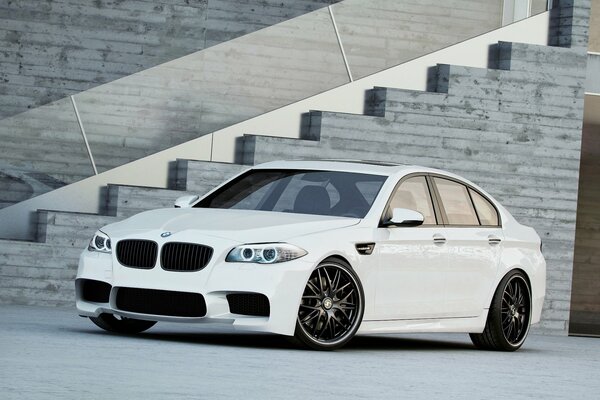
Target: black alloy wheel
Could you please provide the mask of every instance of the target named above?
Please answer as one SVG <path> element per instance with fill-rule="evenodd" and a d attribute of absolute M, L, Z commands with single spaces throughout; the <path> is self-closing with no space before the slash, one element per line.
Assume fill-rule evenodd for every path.
<path fill-rule="evenodd" d="M 303 293 L 298 313 L 295 336 L 300 342 L 309 347 L 318 350 L 333 350 L 341 347 L 351 340 L 361 324 L 364 311 L 364 295 L 362 286 L 355 272 L 347 264 L 337 260 L 329 261 L 325 260 L 311 273 Z"/>
<path fill-rule="evenodd" d="M 502 280 L 495 293 L 488 313 L 488 317 L 484 331 L 480 334 L 470 334 L 473 343 L 478 347 L 483 349 L 507 351 L 514 351 L 521 347 L 528 333 L 531 320 L 531 291 L 525 275 L 518 271 L 513 271 Z"/>
<path fill-rule="evenodd" d="M 127 334 L 134 334 L 142 332 L 150 328 L 156 324 L 156 321 L 152 321 L 140 320 L 118 316 L 111 314 L 105 313 L 100 315 L 97 317 L 89 317 L 92 322 L 99 327 L 107 331 L 111 332 Z"/>

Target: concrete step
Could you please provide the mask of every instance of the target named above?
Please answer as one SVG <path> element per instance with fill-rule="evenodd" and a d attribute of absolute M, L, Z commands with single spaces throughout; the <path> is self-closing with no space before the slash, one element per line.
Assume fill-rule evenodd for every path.
<path fill-rule="evenodd" d="M 194 193 L 179 190 L 163 189 L 147 187 L 122 185 L 115 185 L 109 184 L 108 191 L 107 214 L 121 218 L 128 217 L 137 213 L 153 209 L 162 208 L 173 208 L 175 200 L 179 197 Z"/>
<path fill-rule="evenodd" d="M 531 121 L 526 119 L 517 123 L 520 117 L 516 113 L 514 121 L 504 122 L 490 121 L 489 109 L 504 112 L 508 110 L 501 102 L 490 100 L 474 99 L 463 96 L 439 93 L 386 88 L 375 88 L 370 95 L 373 106 L 380 110 L 379 115 L 396 122 L 402 122 L 402 126 L 397 127 L 399 133 L 412 132 L 418 129 L 435 129 L 440 136 L 472 139 L 474 135 L 485 136 L 487 140 L 503 143 L 510 133 L 509 142 L 522 143 L 537 139 L 554 141 L 554 146 L 566 147 L 575 150 L 580 149 L 580 140 L 565 134 L 565 128 L 548 124 L 553 122 L 554 116 L 550 116 L 550 122 L 544 123 L 541 117 Z M 318 126 L 318 115 L 311 113 L 311 119 L 317 119 L 312 125 L 313 132 Z M 580 101 L 574 102 L 571 98 L 569 108 L 577 107 Z M 543 125 L 544 134 L 540 135 L 541 129 L 540 125 Z M 581 129 L 577 126 L 569 129 Z M 517 105 L 511 105 L 512 110 Z"/>
<path fill-rule="evenodd" d="M 499 42 L 497 46 L 497 56 L 498 58 L 496 67 L 500 69 L 514 71 L 541 71 L 560 75 L 581 77 L 582 71 L 585 75 L 586 61 L 586 56 L 582 52 L 569 48 L 552 47 L 512 42 Z"/>
<path fill-rule="evenodd" d="M 551 144 L 547 146 L 543 137 L 534 143 L 511 144 L 512 138 L 507 135 L 498 142 L 499 132 L 488 132 L 470 139 L 446 137 L 441 136 L 433 127 L 421 127 L 413 125 L 415 129 L 411 132 L 401 132 L 405 124 L 376 117 L 337 113 L 322 112 L 317 123 L 320 130 L 321 142 L 267 137 L 249 136 L 244 144 L 244 153 L 247 161 L 262 162 L 280 158 L 342 158 L 381 159 L 412 164 L 453 167 L 446 169 L 457 170 L 479 170 L 483 161 L 495 173 L 518 173 L 519 168 L 533 172 L 539 172 L 541 176 L 564 177 L 573 177 L 573 171 L 577 171 L 580 156 L 577 151 L 564 150 L 558 155 Z M 535 156 L 527 166 L 518 163 L 524 155 Z M 545 165 L 553 165 L 554 170 L 543 169 Z M 498 158 L 498 149 L 502 146 L 502 158 Z M 407 118 L 414 116 L 407 114 Z"/>
<path fill-rule="evenodd" d="M 438 64 L 437 68 L 438 72 L 438 92 L 447 92 L 448 74 L 451 73 L 456 76 L 461 76 L 470 77 L 474 79 L 483 78 L 494 79 L 527 83 L 531 83 L 557 85 L 573 88 L 578 88 L 582 86 L 582 76 L 565 76 L 561 75 L 555 76 L 550 72 L 546 72 L 541 68 L 530 70 L 509 70 L 479 68 L 456 65 Z"/>
<path fill-rule="evenodd" d="M 505 81 L 497 82 L 493 79 L 476 79 L 472 82 L 459 81 L 464 85 L 459 88 L 450 88 L 450 94 L 388 89 L 387 97 L 384 89 L 378 87 L 376 100 L 380 104 L 378 113 L 373 115 L 390 117 L 385 112 L 401 112 L 415 110 L 421 110 L 436 115 L 442 112 L 447 116 L 470 114 L 485 115 L 486 119 L 504 122 L 508 119 L 498 119 L 497 113 L 511 113 L 517 115 L 527 113 L 533 107 L 543 106 L 543 110 L 537 115 L 547 117 L 551 127 L 556 118 L 565 118 L 572 119 L 579 113 L 575 113 L 583 104 L 584 88 L 569 89 L 567 97 L 563 95 L 565 91 L 563 87 L 558 86 L 531 84 Z M 540 125 L 549 125 L 542 120 Z M 460 83 L 457 78 L 453 85 Z M 399 105 L 405 105 L 404 109 Z M 442 107 L 441 111 L 436 108 Z"/>
<path fill-rule="evenodd" d="M 485 151 L 486 147 L 480 148 L 481 144 L 495 152 L 500 145 L 505 150 L 510 154 L 519 154 L 530 151 L 533 146 L 538 154 L 543 155 L 548 152 L 553 152 L 553 158 L 557 149 L 561 149 L 560 158 L 579 158 L 580 141 L 575 130 L 564 129 L 557 135 L 552 133 L 542 134 L 538 126 L 530 126 L 529 130 L 519 133 L 494 130 L 485 131 L 477 129 L 471 129 L 478 120 L 485 122 L 485 118 L 473 116 L 469 117 L 468 113 L 462 117 L 453 117 L 457 120 L 464 120 L 467 127 L 437 125 L 437 123 L 446 124 L 449 118 L 442 115 L 427 115 L 426 106 L 419 104 L 414 105 L 416 112 L 410 111 L 411 106 L 403 103 L 393 103 L 396 109 L 407 108 L 406 112 L 397 112 L 392 120 L 379 121 L 376 117 L 356 116 L 349 114 L 332 114 L 326 113 L 318 119 L 327 119 L 328 130 L 322 131 L 323 122 L 318 122 L 313 125 L 313 130 L 321 129 L 320 135 L 323 140 L 351 138 L 360 139 L 360 132 L 376 131 L 389 133 L 398 136 L 400 141 L 405 136 L 406 140 L 413 139 L 414 144 L 425 143 L 428 138 L 442 140 L 448 147 L 459 146 L 470 156 L 467 149 L 474 148 L 473 144 L 477 143 L 477 151 Z M 427 125 L 422 125 L 413 120 L 421 121 L 428 116 Z M 365 126 L 374 121 L 379 125 L 369 128 Z M 429 106 L 433 108 L 440 109 L 442 113 L 446 110 L 442 107 Z M 362 118 L 370 118 L 361 123 Z"/>
<path fill-rule="evenodd" d="M 186 190 L 197 194 L 202 195 L 244 170 L 247 166 L 236 164 L 216 162 L 177 159 L 176 172 L 175 188 L 179 190 Z"/>
<path fill-rule="evenodd" d="M 119 221 L 117 217 L 111 216 L 47 210 L 38 210 L 38 222 L 37 226 L 38 230 L 37 240 L 48 244 L 52 244 L 83 249 L 89 242 L 96 230 L 105 225 Z"/>
<path fill-rule="evenodd" d="M 533 108 L 543 116 L 559 116 L 572 119 L 577 118 L 578 114 L 572 116 L 564 112 L 581 106 L 584 92 L 582 79 L 578 77 L 572 77 L 540 71 L 536 73 L 532 72 L 506 71 L 494 69 L 484 69 L 442 64 L 438 66 L 440 83 L 438 83 L 438 91 L 448 93 L 456 96 L 469 98 L 470 103 L 476 101 L 475 99 L 486 100 L 494 100 L 499 105 L 521 107 L 521 109 L 506 109 L 505 111 L 521 113 L 530 113 Z M 480 104 L 474 104 L 472 108 L 486 108 L 495 103 L 488 102 Z M 567 106 L 567 110 L 561 111 L 560 107 Z M 539 105 L 545 105 L 541 109 Z M 491 110 L 495 110 L 492 105 Z"/>

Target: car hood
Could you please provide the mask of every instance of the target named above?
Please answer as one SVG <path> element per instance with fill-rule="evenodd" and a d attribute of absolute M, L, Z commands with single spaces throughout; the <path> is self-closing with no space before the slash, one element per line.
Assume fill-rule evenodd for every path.
<path fill-rule="evenodd" d="M 357 218 L 351 218 L 264 211 L 198 208 L 180 209 L 159 209 L 141 213 L 120 222 L 105 226 L 102 231 L 112 237 L 130 237 L 152 231 L 169 232 L 174 236 L 178 233 L 186 231 L 193 231 L 198 234 L 228 239 L 243 243 L 254 242 L 281 241 L 308 234 L 351 226 L 361 221 Z"/>

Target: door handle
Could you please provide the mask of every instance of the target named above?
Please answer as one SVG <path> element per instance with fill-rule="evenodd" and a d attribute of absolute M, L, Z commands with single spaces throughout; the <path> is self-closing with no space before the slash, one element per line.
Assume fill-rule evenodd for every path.
<path fill-rule="evenodd" d="M 496 245 L 501 243 L 502 239 L 494 235 L 489 235 L 488 237 L 488 241 L 490 245 Z"/>
<path fill-rule="evenodd" d="M 433 236 L 433 240 L 435 244 L 443 244 L 446 242 L 446 238 L 443 235 L 439 234 L 434 234 Z"/>

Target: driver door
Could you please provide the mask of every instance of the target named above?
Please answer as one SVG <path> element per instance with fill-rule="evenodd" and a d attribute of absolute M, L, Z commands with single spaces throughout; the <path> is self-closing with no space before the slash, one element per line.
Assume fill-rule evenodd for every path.
<path fill-rule="evenodd" d="M 429 183 L 426 177 L 422 175 L 412 176 L 403 179 L 396 188 L 385 211 L 384 219 L 389 219 L 393 208 L 406 208 L 420 212 L 424 217 L 423 225 L 415 227 L 405 226 L 379 227 L 377 245 L 380 260 L 377 272 L 374 317 L 380 320 L 434 318 L 442 317 L 445 287 L 444 271 L 448 263 L 448 255 L 440 217 L 435 214 Z"/>

